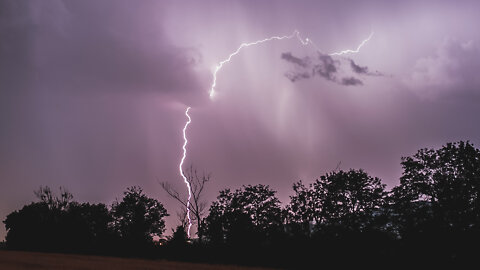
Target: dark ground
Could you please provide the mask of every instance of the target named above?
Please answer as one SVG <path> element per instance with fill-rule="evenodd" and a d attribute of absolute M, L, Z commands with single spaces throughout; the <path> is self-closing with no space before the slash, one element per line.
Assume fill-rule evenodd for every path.
<path fill-rule="evenodd" d="M 127 269 L 138 269 L 147 270 L 151 269 L 162 270 L 204 269 L 225 270 L 259 270 L 268 268 L 241 267 L 239 266 L 215 265 L 193 263 L 175 262 L 163 260 L 130 259 L 109 257 L 64 254 L 46 253 L 32 252 L 10 251 L 0 250 L 0 269 L 5 270 L 34 269 L 44 269 L 55 270 L 59 269 L 66 270 L 112 269 L 120 270 Z"/>

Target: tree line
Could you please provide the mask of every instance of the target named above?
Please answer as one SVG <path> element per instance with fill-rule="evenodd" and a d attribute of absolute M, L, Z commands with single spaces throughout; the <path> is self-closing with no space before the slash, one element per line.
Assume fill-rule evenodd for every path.
<path fill-rule="evenodd" d="M 415 155 L 401 158 L 402 174 L 399 184 L 389 191 L 379 178 L 371 176 L 362 169 L 336 170 L 325 174 L 309 184 L 299 181 L 293 184 L 293 194 L 286 205 L 282 206 L 273 189 L 266 185 L 247 185 L 235 190 L 227 189 L 220 191 L 218 197 L 211 204 L 205 217 L 197 208 L 197 239 L 187 240 L 184 221 L 164 245 L 155 245 L 154 236 L 161 237 L 165 230 L 164 218 L 168 213 L 160 202 L 146 196 L 138 186 L 127 189 L 122 200 L 114 202 L 110 207 L 100 204 L 79 203 L 72 200 L 71 194 L 63 190 L 57 198 L 48 187 L 35 192 L 39 200 L 9 214 L 4 222 L 7 230 L 6 244 L 8 248 L 70 252 L 80 252 L 176 259 L 181 260 L 261 265 L 294 268 L 328 264 L 395 263 L 399 264 L 420 261 L 429 265 L 467 262 L 474 259 L 479 250 L 475 245 L 480 239 L 480 151 L 469 142 L 448 143 L 439 149 L 419 149 Z"/>

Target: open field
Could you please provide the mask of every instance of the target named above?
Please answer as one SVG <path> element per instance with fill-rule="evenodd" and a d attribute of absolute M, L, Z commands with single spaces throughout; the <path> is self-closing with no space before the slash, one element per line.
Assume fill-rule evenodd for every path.
<path fill-rule="evenodd" d="M 216 265 L 176 262 L 161 260 L 154 260 L 132 259 L 109 257 L 78 255 L 41 253 L 31 252 L 9 251 L 0 251 L 0 269 L 5 270 L 36 269 L 42 269 L 55 270 L 59 269 L 66 270 L 113 269 L 118 270 L 135 269 L 150 270 L 148 269 L 163 270 L 203 269 L 224 270 L 259 270 L 267 268 L 243 267 L 238 266 Z"/>

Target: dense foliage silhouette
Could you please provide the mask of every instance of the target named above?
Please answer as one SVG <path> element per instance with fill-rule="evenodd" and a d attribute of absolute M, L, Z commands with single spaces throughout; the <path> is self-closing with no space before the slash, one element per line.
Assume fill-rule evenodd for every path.
<path fill-rule="evenodd" d="M 314 232 L 320 232 L 326 230 L 339 229 L 358 232 L 362 232 L 370 229 L 374 226 L 378 216 L 384 207 L 387 194 L 385 190 L 385 185 L 381 183 L 380 179 L 372 177 L 362 170 L 352 170 L 346 171 L 335 171 L 327 174 L 321 177 L 307 187 L 300 181 L 293 185 L 294 195 L 290 197 L 291 201 L 286 207 L 288 224 L 293 233 L 299 233 L 310 235 Z"/>
<path fill-rule="evenodd" d="M 110 205 L 75 202 L 69 191 L 63 190 L 58 197 L 46 186 L 35 192 L 39 200 L 9 214 L 4 221 L 7 230 L 6 245 L 8 249 L 66 252 L 75 252 L 173 259 L 177 260 L 263 265 L 295 269 L 330 264 L 339 265 L 391 265 L 393 261 L 396 266 L 415 264 L 428 266 L 467 263 L 474 260 L 479 250 L 476 246 L 480 238 L 480 151 L 469 142 L 449 143 L 438 149 L 421 149 L 413 155 L 400 159 L 403 170 L 399 185 L 388 191 L 381 180 L 360 169 L 335 170 L 320 177 L 308 186 L 301 181 L 294 183 L 290 202 L 283 207 L 274 190 L 265 185 L 246 185 L 234 191 L 227 189 L 220 191 L 217 199 L 211 202 L 207 216 L 201 220 L 201 239 L 188 239 L 183 221 L 167 240 L 153 241 L 163 236 L 167 212 L 160 202 L 146 196 L 140 187 L 127 188 L 122 199 Z"/>
<path fill-rule="evenodd" d="M 162 218 L 168 215 L 166 210 L 160 202 L 145 195 L 140 187 L 129 187 L 125 193 L 122 201 L 118 202 L 119 201 L 114 202 L 111 208 L 111 213 L 113 220 L 112 226 L 116 234 L 130 245 L 139 245 L 152 242 L 154 236 L 161 236 L 165 229 L 165 222 Z"/>
<path fill-rule="evenodd" d="M 48 251 L 114 254 L 118 253 L 126 254 L 140 250 L 152 242 L 152 235 L 161 236 L 164 231 L 165 224 L 163 219 L 167 214 L 162 204 L 156 200 L 146 196 L 139 187 L 128 188 L 121 202 L 114 202 L 109 211 L 106 205 L 102 204 L 79 203 L 72 200 L 73 195 L 62 189 L 60 196 L 56 196 L 49 187 L 42 187 L 35 193 L 40 200 L 25 206 L 20 210 L 10 213 L 4 222 L 7 230 L 7 247 L 13 249 Z"/>
<path fill-rule="evenodd" d="M 210 211 L 205 223 L 206 227 L 205 237 L 212 243 L 219 245 L 223 244 L 234 245 L 245 245 L 258 244 L 268 240 L 273 233 L 281 229 L 282 221 L 282 212 L 279 199 L 275 197 L 275 191 L 264 185 L 249 185 L 232 192 L 228 189 L 220 191 L 220 194 L 210 207 Z"/>

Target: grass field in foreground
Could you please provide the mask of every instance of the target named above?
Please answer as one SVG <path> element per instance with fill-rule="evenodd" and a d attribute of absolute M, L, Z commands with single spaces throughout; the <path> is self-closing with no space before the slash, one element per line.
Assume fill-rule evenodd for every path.
<path fill-rule="evenodd" d="M 133 259 L 109 257 L 81 255 L 43 253 L 32 252 L 10 251 L 0 251 L 0 269 L 5 270 L 33 269 L 66 270 L 114 269 L 115 270 L 138 269 L 147 270 L 151 269 L 160 270 L 174 270 L 193 269 L 204 270 L 208 269 L 219 270 L 258 270 L 267 268 L 242 267 L 238 266 L 218 265 L 201 264 L 193 263 L 176 262 L 161 260 L 153 260 Z"/>

